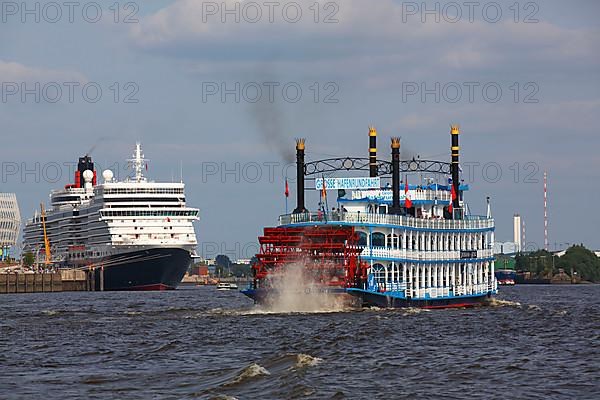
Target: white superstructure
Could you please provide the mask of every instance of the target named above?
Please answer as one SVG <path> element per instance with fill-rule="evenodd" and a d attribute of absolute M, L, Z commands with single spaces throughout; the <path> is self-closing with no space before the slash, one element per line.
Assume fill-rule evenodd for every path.
<path fill-rule="evenodd" d="M 332 212 L 319 212 L 282 215 L 279 219 L 280 226 L 295 226 L 328 224 L 353 226 L 358 236 L 358 245 L 362 248 L 361 259 L 368 263 L 368 274 L 372 276 L 371 289 L 382 292 L 394 292 L 403 298 L 424 300 L 481 295 L 498 290 L 494 272 L 494 219 L 490 216 L 465 215 L 459 220 L 448 219 L 448 206 L 451 201 L 450 186 L 432 184 L 411 186 L 401 198 L 401 203 L 404 207 L 408 198 L 412 200 L 411 214 L 397 215 L 390 214 L 392 194 L 390 190 L 352 192 L 351 199 L 338 198 L 337 203 L 343 206 Z M 460 185 L 461 193 L 468 190 L 468 185 Z M 466 204 L 460 199 L 461 209 L 467 209 Z"/>

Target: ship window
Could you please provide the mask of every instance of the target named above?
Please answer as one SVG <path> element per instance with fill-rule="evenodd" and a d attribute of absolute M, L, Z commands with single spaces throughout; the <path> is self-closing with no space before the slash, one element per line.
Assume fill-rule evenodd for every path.
<path fill-rule="evenodd" d="M 394 235 L 390 234 L 391 235 L 387 235 L 387 242 L 388 247 L 395 249 L 399 248 L 399 236 L 395 234 Z"/>
<path fill-rule="evenodd" d="M 374 277 L 376 282 L 379 284 L 383 284 L 385 283 L 386 273 L 385 267 L 381 264 L 377 263 L 379 264 L 374 264 L 372 267 L 372 273 Z"/>
<path fill-rule="evenodd" d="M 384 247 L 385 245 L 385 234 L 384 234 L 380 232 L 373 232 L 371 236 L 371 246 L 376 247 Z"/>
<path fill-rule="evenodd" d="M 366 247 L 367 245 L 367 235 L 365 232 L 359 231 L 357 232 L 358 236 L 358 246 Z"/>

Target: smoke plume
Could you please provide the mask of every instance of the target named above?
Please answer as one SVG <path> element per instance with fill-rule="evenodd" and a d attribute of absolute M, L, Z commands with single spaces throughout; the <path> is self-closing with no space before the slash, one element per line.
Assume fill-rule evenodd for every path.
<path fill-rule="evenodd" d="M 264 143 L 267 146 L 273 151 L 277 152 L 282 159 L 287 163 L 294 163 L 294 143 L 293 138 L 290 134 L 289 128 L 286 127 L 285 114 L 278 102 L 269 102 L 267 98 L 250 105 L 250 115 L 260 133 Z"/>

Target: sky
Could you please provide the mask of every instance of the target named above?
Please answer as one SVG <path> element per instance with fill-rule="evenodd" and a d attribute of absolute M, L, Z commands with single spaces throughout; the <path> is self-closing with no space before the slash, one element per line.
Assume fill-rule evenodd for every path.
<path fill-rule="evenodd" d="M 256 238 L 264 226 L 275 226 L 279 215 L 285 213 L 284 180 L 288 175 L 291 188 L 288 209 L 295 208 L 294 138 L 306 137 L 308 161 L 335 156 L 368 156 L 368 125 L 378 128 L 378 158 L 389 159 L 389 137 L 402 136 L 403 156 L 450 161 L 450 123 L 460 124 L 463 179 L 472 186 L 466 198 L 473 213 L 485 213 L 485 196 L 491 196 L 497 241 L 512 240 L 512 214 L 519 213 L 525 222 L 528 247 L 543 247 L 543 172 L 548 171 L 548 208 L 550 249 L 578 242 L 600 250 L 596 211 L 600 193 L 599 183 L 600 47 L 600 1 L 407 2 L 379 0 L 217 2 L 192 0 L 129 2 L 108 1 L 90 2 L 2 2 L 0 13 L 0 116 L 2 133 L 0 191 L 17 193 L 23 218 L 29 218 L 51 191 L 69 183 L 76 159 L 90 152 L 100 169 L 111 168 L 123 179 L 135 142 L 140 140 L 149 163 L 147 175 L 154 180 L 185 180 L 188 204 L 201 210 L 196 228 L 200 252 L 209 258 L 223 252 L 233 258 L 249 258 L 256 249 Z M 309 208 L 315 208 L 315 193 L 308 194 Z"/>

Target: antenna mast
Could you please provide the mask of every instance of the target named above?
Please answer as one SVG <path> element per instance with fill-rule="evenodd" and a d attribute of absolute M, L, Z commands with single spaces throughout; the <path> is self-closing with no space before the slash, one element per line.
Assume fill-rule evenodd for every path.
<path fill-rule="evenodd" d="M 137 141 L 136 145 L 135 152 L 132 159 L 128 160 L 133 167 L 135 174 L 135 178 L 136 182 L 141 182 L 146 180 L 143 174 L 143 170 L 145 167 L 145 159 L 141 149 L 141 143 Z"/>
<path fill-rule="evenodd" d="M 544 248 L 547 252 L 549 247 L 548 242 L 548 226 L 547 205 L 547 171 L 545 171 L 544 174 Z"/>

